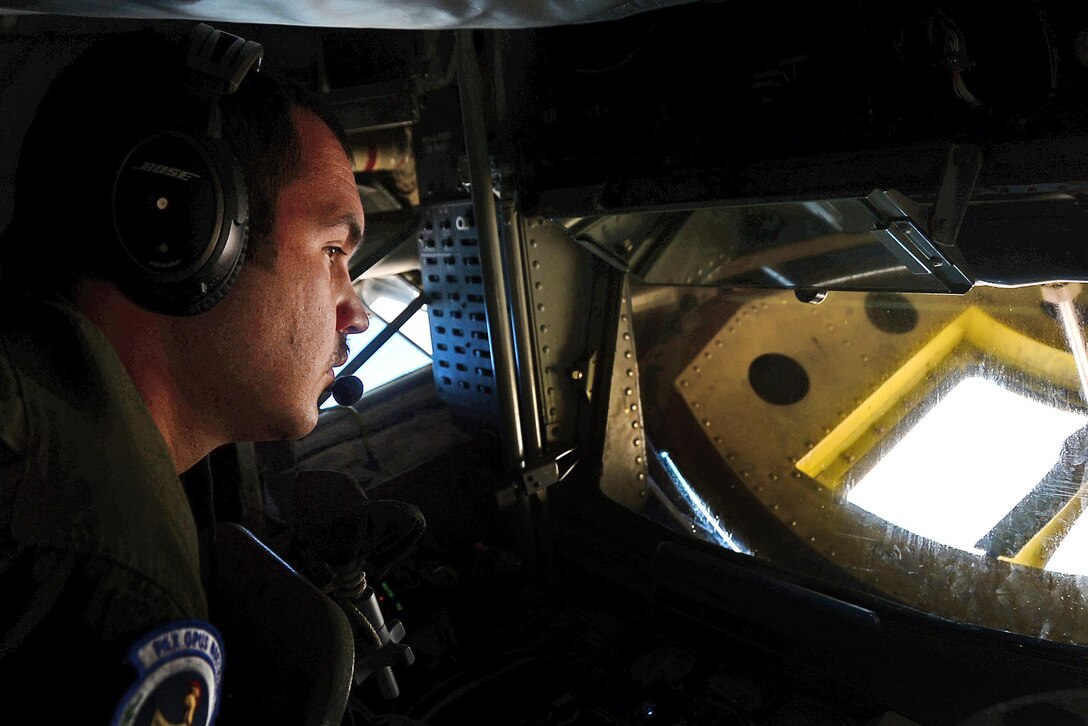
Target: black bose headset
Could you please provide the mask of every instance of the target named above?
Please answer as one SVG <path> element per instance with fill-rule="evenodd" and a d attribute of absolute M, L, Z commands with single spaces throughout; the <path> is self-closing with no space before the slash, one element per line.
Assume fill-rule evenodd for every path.
<path fill-rule="evenodd" d="M 187 62 L 186 108 L 174 125 L 151 132 L 132 147 L 117 170 L 112 191 L 112 214 L 115 231 L 122 250 L 111 278 L 134 301 L 150 310 L 171 315 L 193 315 L 210 309 L 226 295 L 241 269 L 247 242 L 248 205 L 242 173 L 221 133 L 220 98 L 236 91 L 250 69 L 258 68 L 264 51 L 260 45 L 200 23 L 192 32 Z"/>

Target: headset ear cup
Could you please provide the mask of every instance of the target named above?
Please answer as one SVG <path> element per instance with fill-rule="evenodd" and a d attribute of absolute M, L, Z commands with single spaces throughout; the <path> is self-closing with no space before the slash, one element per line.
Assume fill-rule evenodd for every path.
<path fill-rule="evenodd" d="M 129 146 L 114 175 L 110 203 L 116 243 L 95 271 L 113 282 L 134 302 L 154 312 L 172 315 L 195 315 L 210 309 L 224 298 L 239 275 L 248 242 L 248 204 L 242 171 L 222 133 L 221 97 L 235 93 L 246 74 L 258 68 L 264 50 L 260 45 L 200 23 L 191 33 L 183 104 L 178 108 L 158 108 L 149 118 L 159 119 L 163 126 Z"/>
<path fill-rule="evenodd" d="M 227 276 L 218 286 L 207 293 L 193 300 L 177 311 L 176 315 L 188 316 L 200 314 L 209 310 L 223 300 L 234 284 L 241 271 L 248 253 L 249 235 L 248 225 L 242 225 L 240 232 L 241 237 L 237 259 Z"/>
<path fill-rule="evenodd" d="M 180 132 L 168 131 L 149 136 L 134 146 L 118 169 L 113 189 L 114 229 L 119 242 L 117 257 L 105 272 L 133 301 L 155 312 L 172 315 L 193 315 L 207 310 L 224 298 L 236 278 L 246 251 L 248 208 L 243 177 L 226 143 L 215 139 L 198 140 Z"/>

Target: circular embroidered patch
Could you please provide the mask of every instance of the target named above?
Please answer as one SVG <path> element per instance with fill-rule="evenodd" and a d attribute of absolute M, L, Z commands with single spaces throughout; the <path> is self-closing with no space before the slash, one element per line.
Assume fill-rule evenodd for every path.
<path fill-rule="evenodd" d="M 138 671 L 138 678 L 115 710 L 111 726 L 211 726 L 218 708 L 223 659 L 223 650 L 220 636 L 211 624 L 198 621 L 185 621 L 174 623 L 145 635 L 130 650 L 128 660 Z"/>

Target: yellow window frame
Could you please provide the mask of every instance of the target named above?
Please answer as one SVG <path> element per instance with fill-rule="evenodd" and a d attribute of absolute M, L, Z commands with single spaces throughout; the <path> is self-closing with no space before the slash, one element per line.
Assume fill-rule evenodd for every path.
<path fill-rule="evenodd" d="M 1079 391 L 1079 380 L 1073 355 L 1036 340 L 1000 322 L 976 306 L 971 306 L 943 328 L 797 462 L 796 468 L 829 489 L 837 490 L 844 486 L 849 471 L 857 460 L 879 442 L 906 414 L 901 402 L 943 367 L 947 366 L 957 352 L 976 352 L 1049 384 L 1072 392 Z M 1009 560 L 1021 564 L 1042 568 L 1085 508 L 1087 489 L 1083 486 L 1069 502 Z"/>

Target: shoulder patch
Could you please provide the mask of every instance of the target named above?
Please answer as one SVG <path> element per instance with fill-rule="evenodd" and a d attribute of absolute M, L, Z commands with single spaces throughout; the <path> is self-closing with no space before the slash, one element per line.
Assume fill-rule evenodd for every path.
<path fill-rule="evenodd" d="M 223 650 L 220 636 L 212 625 L 200 621 L 178 621 L 145 635 L 130 649 L 128 660 L 138 671 L 136 681 L 118 705 L 111 721 L 111 726 L 211 726 L 218 710 L 223 661 Z"/>

